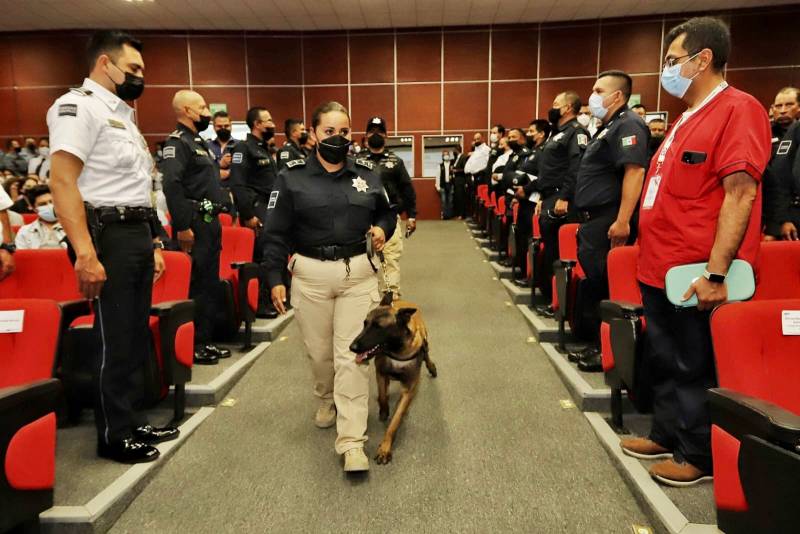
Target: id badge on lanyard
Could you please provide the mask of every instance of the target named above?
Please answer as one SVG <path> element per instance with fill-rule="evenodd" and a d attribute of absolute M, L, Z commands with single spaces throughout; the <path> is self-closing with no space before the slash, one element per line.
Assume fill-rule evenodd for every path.
<path fill-rule="evenodd" d="M 728 86 L 727 82 L 723 81 L 710 93 L 696 109 L 689 112 L 685 112 L 674 126 L 660 148 L 655 171 L 648 183 L 642 204 L 642 210 L 652 209 L 655 203 L 662 180 L 661 170 L 667 154 L 675 138 L 677 132 L 682 125 L 693 115 L 704 107 Z"/>

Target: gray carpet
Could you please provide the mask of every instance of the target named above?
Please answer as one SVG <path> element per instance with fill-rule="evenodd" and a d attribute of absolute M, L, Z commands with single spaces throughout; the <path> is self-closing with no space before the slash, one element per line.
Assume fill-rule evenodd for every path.
<path fill-rule="evenodd" d="M 229 395 L 239 402 L 233 407 L 218 407 L 120 518 L 112 532 L 371 532 L 568 532 L 617 533 L 629 531 L 631 523 L 648 523 L 583 416 L 577 409 L 562 409 L 558 400 L 570 398 L 541 349 L 526 342 L 528 327 L 499 284 L 461 222 L 420 222 L 418 233 L 407 241 L 402 265 L 405 299 L 420 303 L 429 326 L 432 357 L 439 369 L 439 378 L 423 377 L 418 395 L 396 441 L 393 462 L 386 467 L 373 464 L 368 477 L 346 478 L 333 448 L 335 430 L 318 430 L 311 423 L 316 406 L 311 394 L 310 374 L 296 322 L 283 333 L 288 339 L 273 344 Z M 385 426 L 377 420 L 373 386 L 367 450 L 373 454 Z M 391 403 L 397 399 L 397 385 L 393 383 Z"/>

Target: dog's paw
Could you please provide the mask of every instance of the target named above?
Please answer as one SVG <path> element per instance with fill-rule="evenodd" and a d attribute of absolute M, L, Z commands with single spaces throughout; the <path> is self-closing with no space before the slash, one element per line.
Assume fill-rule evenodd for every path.
<path fill-rule="evenodd" d="M 431 363 L 427 368 L 429 373 L 431 377 L 435 378 L 438 376 L 438 372 L 436 367 L 435 364 Z"/>
<path fill-rule="evenodd" d="M 384 465 L 389 463 L 392 459 L 392 455 L 391 448 L 383 445 L 381 445 L 378 449 L 377 453 L 375 457 L 376 462 L 380 465 Z"/>

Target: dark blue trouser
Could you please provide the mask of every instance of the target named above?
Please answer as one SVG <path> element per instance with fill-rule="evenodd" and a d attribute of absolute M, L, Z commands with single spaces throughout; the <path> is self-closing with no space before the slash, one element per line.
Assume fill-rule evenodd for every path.
<path fill-rule="evenodd" d="M 645 357 L 652 374 L 653 392 L 653 422 L 649 438 L 662 446 L 673 449 L 675 461 L 687 461 L 698 468 L 708 472 L 712 471 L 710 443 L 710 420 L 707 389 L 717 386 L 709 321 L 710 313 L 696 308 L 677 308 L 668 301 L 662 289 L 640 284 L 643 298 L 647 343 Z"/>

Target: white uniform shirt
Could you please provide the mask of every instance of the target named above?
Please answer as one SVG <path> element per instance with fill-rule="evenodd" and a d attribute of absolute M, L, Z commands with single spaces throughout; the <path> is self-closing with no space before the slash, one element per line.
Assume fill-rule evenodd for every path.
<path fill-rule="evenodd" d="M 6 192 L 4 188 L 0 187 L 0 211 L 6 210 L 11 207 L 14 203 Z"/>
<path fill-rule="evenodd" d="M 465 173 L 472 174 L 476 174 L 484 170 L 487 166 L 491 150 L 486 143 L 482 143 L 481 145 L 475 148 L 465 165 Z"/>
<path fill-rule="evenodd" d="M 84 201 L 95 207 L 125 206 L 130 207 L 152 207 L 152 182 L 151 177 L 152 161 L 144 139 L 133 121 L 134 110 L 118 97 L 92 80 L 87 78 L 80 89 L 74 89 L 57 99 L 47 114 L 51 152 L 66 151 L 82 160 L 84 167 L 78 179 L 78 187 Z"/>
<path fill-rule="evenodd" d="M 15 243 L 18 249 L 66 248 L 67 244 L 63 241 L 66 235 L 60 223 L 57 222 L 49 228 L 38 218 L 33 222 L 23 226 L 18 231 L 15 239 Z"/>

